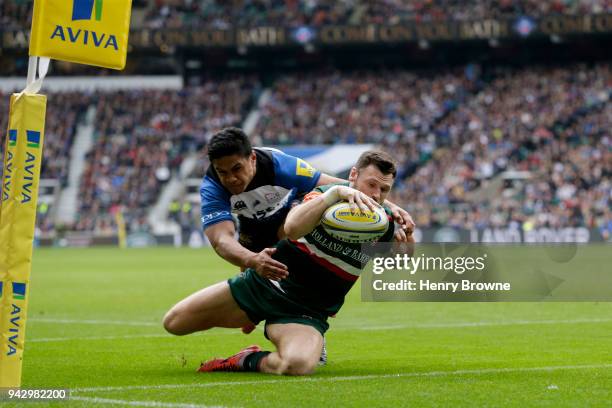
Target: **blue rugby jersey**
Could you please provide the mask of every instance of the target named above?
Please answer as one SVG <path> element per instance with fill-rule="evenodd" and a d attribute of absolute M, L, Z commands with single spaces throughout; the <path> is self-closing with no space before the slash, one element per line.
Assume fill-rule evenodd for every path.
<path fill-rule="evenodd" d="M 314 189 L 320 177 L 320 173 L 303 160 L 273 149 L 255 148 L 257 163 L 256 173 L 252 181 L 241 194 L 233 195 L 223 187 L 213 166 L 209 166 L 200 188 L 201 204 L 201 217 L 203 229 L 222 221 L 232 221 L 232 214 L 237 216 L 239 223 L 239 242 L 248 249 L 258 252 L 265 248 L 274 246 L 278 241 L 278 231 L 293 203 L 300 196 Z"/>

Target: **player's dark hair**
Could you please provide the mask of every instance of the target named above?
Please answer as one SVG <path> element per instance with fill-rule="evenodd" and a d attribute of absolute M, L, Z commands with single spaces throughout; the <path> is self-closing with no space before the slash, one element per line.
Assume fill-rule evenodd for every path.
<path fill-rule="evenodd" d="M 374 150 L 370 150 L 363 153 L 359 158 L 357 162 L 355 167 L 359 170 L 367 167 L 371 165 L 375 165 L 384 175 L 390 174 L 395 178 L 397 174 L 397 170 L 395 162 L 393 158 L 388 154 L 382 151 Z"/>
<path fill-rule="evenodd" d="M 221 130 L 213 135 L 208 145 L 208 156 L 210 161 L 224 157 L 234 155 L 238 155 L 244 157 L 248 157 L 252 152 L 252 146 L 246 134 L 240 128 L 230 127 Z"/>

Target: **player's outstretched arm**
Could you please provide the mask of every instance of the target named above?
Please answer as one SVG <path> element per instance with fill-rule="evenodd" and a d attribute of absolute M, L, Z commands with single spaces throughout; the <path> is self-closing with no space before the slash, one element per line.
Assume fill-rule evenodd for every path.
<path fill-rule="evenodd" d="M 344 183 L 348 182 L 348 180 L 342 179 L 323 173 L 321 173 L 321 174 L 318 181 L 316 185 L 317 187 L 330 184 Z"/>
<path fill-rule="evenodd" d="M 258 253 L 250 251 L 239 243 L 235 238 L 235 228 L 232 221 L 223 221 L 206 228 L 205 233 L 215 251 L 220 256 L 227 261 L 244 269 L 249 268 L 255 269 L 257 273 L 266 278 L 278 280 L 286 277 L 287 273 L 287 266 L 272 258 L 275 249 L 268 248 Z"/>
<path fill-rule="evenodd" d="M 373 210 L 379 205 L 372 199 L 358 190 L 345 186 L 333 186 L 324 193 L 311 193 L 307 195 L 303 203 L 293 208 L 289 213 L 285 221 L 284 228 L 286 235 L 291 239 L 297 239 L 309 233 L 318 225 L 323 214 L 326 209 L 337 202 L 343 200 L 348 201 L 355 210 L 360 209 L 364 211 Z"/>
<path fill-rule="evenodd" d="M 246 261 L 248 259 L 256 254 L 243 246 L 235 239 L 235 227 L 233 221 L 221 221 L 205 229 L 205 233 L 216 253 L 227 261 L 242 268 L 247 268 Z"/>

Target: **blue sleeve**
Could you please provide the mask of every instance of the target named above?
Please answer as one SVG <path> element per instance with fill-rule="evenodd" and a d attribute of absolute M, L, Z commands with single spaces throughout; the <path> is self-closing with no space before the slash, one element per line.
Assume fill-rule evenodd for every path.
<path fill-rule="evenodd" d="M 302 159 L 279 152 L 272 152 L 274 162 L 275 176 L 275 184 L 290 189 L 296 188 L 298 193 L 309 192 L 315 188 L 320 177 L 321 173 L 315 169 Z"/>
<path fill-rule="evenodd" d="M 204 230 L 208 227 L 222 221 L 232 221 L 230 199 L 229 195 L 222 187 L 207 176 L 205 176 L 200 189 L 201 205 L 201 217 L 202 225 Z"/>

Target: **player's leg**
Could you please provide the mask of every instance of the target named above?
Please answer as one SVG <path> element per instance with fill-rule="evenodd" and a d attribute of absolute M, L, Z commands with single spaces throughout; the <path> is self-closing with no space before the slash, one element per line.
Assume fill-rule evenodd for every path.
<path fill-rule="evenodd" d="M 323 341 L 321 333 L 312 326 L 295 323 L 284 323 L 266 325 L 266 331 L 270 340 L 277 346 L 277 351 L 273 352 L 263 351 L 257 346 L 250 346 L 227 358 L 216 358 L 202 363 L 198 371 L 203 372 L 226 371 L 247 371 L 283 375 L 307 375 L 313 373 L 318 363 Z"/>
<path fill-rule="evenodd" d="M 266 326 L 266 332 L 269 338 L 277 348 L 277 351 L 271 353 L 261 359 L 258 367 L 258 371 L 266 373 L 286 375 L 307 375 L 313 373 L 319 361 L 323 345 L 323 337 L 321 333 L 312 326 L 295 323 L 287 323 L 285 324 L 270 324 Z"/>
<path fill-rule="evenodd" d="M 197 292 L 182 300 L 170 309 L 165 316 L 163 322 L 164 328 L 169 332 L 176 335 L 184 335 L 216 327 L 237 328 L 252 324 L 246 313 L 241 309 L 232 296 L 228 282 L 224 281 L 208 287 Z"/>
<path fill-rule="evenodd" d="M 255 330 L 256 326 L 254 323 L 250 322 L 246 325 L 241 327 L 241 331 L 245 334 L 249 334 Z M 241 267 L 240 270 L 241 273 L 244 273 L 246 269 L 247 268 Z"/>

